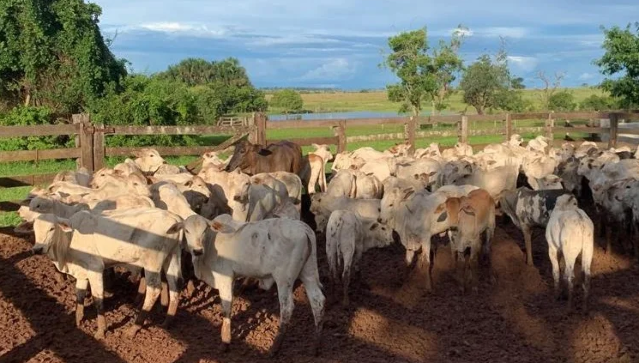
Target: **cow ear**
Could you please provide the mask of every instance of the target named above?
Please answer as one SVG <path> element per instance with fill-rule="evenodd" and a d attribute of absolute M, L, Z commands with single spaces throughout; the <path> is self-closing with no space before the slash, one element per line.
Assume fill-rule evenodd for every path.
<path fill-rule="evenodd" d="M 242 174 L 242 171 L 240 167 L 237 167 L 232 173 L 238 174 L 238 175 Z"/>
<path fill-rule="evenodd" d="M 426 176 L 431 177 L 437 174 L 437 171 L 433 171 L 431 172 Z M 422 175 L 424 175 L 423 173 Z"/>
<path fill-rule="evenodd" d="M 14 232 L 17 234 L 30 234 L 34 233 L 33 226 L 33 222 L 25 221 L 24 221 L 14 228 Z"/>
<path fill-rule="evenodd" d="M 370 228 L 371 231 L 377 228 L 378 226 L 379 228 L 379 224 L 377 223 L 373 223 Z"/>
<path fill-rule="evenodd" d="M 403 200 L 405 200 L 412 195 L 415 191 L 413 188 L 406 188 L 408 189 L 404 189 L 403 192 L 404 193 Z"/>
<path fill-rule="evenodd" d="M 171 226 L 167 231 L 166 233 L 171 234 L 176 233 L 184 228 L 184 226 L 182 222 L 177 222 Z"/>
<path fill-rule="evenodd" d="M 30 198 L 26 198 L 28 199 L 25 199 L 21 201 L 20 201 L 19 205 L 22 206 L 29 207 L 30 203 L 32 199 Z"/>
<path fill-rule="evenodd" d="M 68 219 L 64 219 L 58 218 L 58 220 L 57 224 L 61 229 L 63 232 L 67 233 L 72 231 L 73 230 L 71 226 L 70 222 Z"/>
<path fill-rule="evenodd" d="M 320 146 L 318 144 L 314 143 L 313 143 L 310 145 L 316 149 L 316 150 L 320 148 Z"/>
<path fill-rule="evenodd" d="M 231 233 L 236 232 L 234 228 L 226 224 L 222 223 L 218 221 L 212 221 L 210 224 L 211 229 L 216 232 L 221 233 Z"/>

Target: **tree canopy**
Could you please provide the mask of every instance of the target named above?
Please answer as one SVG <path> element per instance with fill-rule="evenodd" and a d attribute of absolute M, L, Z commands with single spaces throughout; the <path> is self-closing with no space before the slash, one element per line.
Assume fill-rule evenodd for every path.
<path fill-rule="evenodd" d="M 410 111 L 413 116 L 418 116 L 422 110 L 424 102 L 431 101 L 436 111 L 445 108 L 445 100 L 451 92 L 450 84 L 455 78 L 455 73 L 461 69 L 462 62 L 457 53 L 460 45 L 463 32 L 455 33 L 450 44 L 443 42 L 439 43 L 439 49 L 433 50 L 430 55 L 426 28 L 402 33 L 388 39 L 388 45 L 391 50 L 383 64 L 387 67 L 400 79 L 399 83 L 388 85 L 387 89 L 389 101 L 402 102 L 400 112 Z"/>
<path fill-rule="evenodd" d="M 639 22 L 632 25 L 628 24 L 625 29 L 616 26 L 609 29 L 602 28 L 605 37 L 603 45 L 605 52 L 601 58 L 595 61 L 595 64 L 599 66 L 601 73 L 609 77 L 604 80 L 602 84 L 603 89 L 610 92 L 612 96 L 618 98 L 622 107 L 628 108 L 639 104 Z"/>
<path fill-rule="evenodd" d="M 291 89 L 286 89 L 275 92 L 269 103 L 274 107 L 281 108 L 285 114 L 286 113 L 301 112 L 303 109 L 303 99 L 299 93 Z"/>
<path fill-rule="evenodd" d="M 19 104 L 41 106 L 47 106 L 57 112 L 66 113 L 78 112 L 104 94 L 107 89 L 117 87 L 122 78 L 126 75 L 125 62 L 115 57 L 109 49 L 99 30 L 98 19 L 101 14 L 101 7 L 79 0 L 9 0 L 0 2 L 0 76 L 0 96 L 4 101 L 6 109 Z"/>
<path fill-rule="evenodd" d="M 500 52 L 494 60 L 494 62 L 490 55 L 485 54 L 479 57 L 476 62 L 469 66 L 465 71 L 459 86 L 464 92 L 464 102 L 474 107 L 479 115 L 484 114 L 488 108 L 499 108 L 499 94 L 509 89 L 510 83 L 510 73 L 507 65 L 505 52 Z"/>

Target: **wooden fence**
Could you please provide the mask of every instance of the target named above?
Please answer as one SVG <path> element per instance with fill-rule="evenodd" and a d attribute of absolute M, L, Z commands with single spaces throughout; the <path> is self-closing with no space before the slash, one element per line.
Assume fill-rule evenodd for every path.
<path fill-rule="evenodd" d="M 517 114 L 436 116 L 413 118 L 398 117 L 360 119 L 271 121 L 263 114 L 255 114 L 248 122 L 238 126 L 113 126 L 95 125 L 90 122 L 88 115 L 74 115 L 72 124 L 27 126 L 0 126 L 0 143 L 2 138 L 33 136 L 68 135 L 75 137 L 75 147 L 63 149 L 12 151 L 0 152 L 0 162 L 23 161 L 35 161 L 51 159 L 77 159 L 79 165 L 93 171 L 103 168 L 106 156 L 131 156 L 141 149 L 126 147 L 114 148 L 106 147 L 105 136 L 110 135 L 207 135 L 214 134 L 235 135 L 218 146 L 174 147 L 157 147 L 161 155 L 200 155 L 207 151 L 224 149 L 247 135 L 252 143 L 264 144 L 273 141 L 266 138 L 266 129 L 306 129 L 329 128 L 333 130 L 333 137 L 313 137 L 288 140 L 306 146 L 314 143 L 336 145 L 338 152 L 346 150 L 349 142 L 381 140 L 404 140 L 414 146 L 417 139 L 426 138 L 457 136 L 459 141 L 468 143 L 473 135 L 502 135 L 505 141 L 514 133 L 533 133 L 544 134 L 552 140 L 555 133 L 564 132 L 606 136 L 609 141 L 598 143 L 603 146 L 617 147 L 619 134 L 639 135 L 639 129 L 624 129 L 621 133 L 618 127 L 620 120 L 639 119 L 639 113 L 611 112 L 573 112 L 569 113 L 521 113 Z M 404 133 L 382 133 L 375 135 L 347 137 L 347 128 L 373 125 L 403 125 Z M 35 185 L 50 182 L 55 174 L 0 177 L 0 187 L 11 187 L 25 185 Z M 586 120 L 598 122 L 605 120 L 608 125 L 591 127 L 583 126 L 568 127 L 555 125 L 566 120 Z M 517 122 L 523 120 L 543 120 L 543 127 L 517 127 Z M 457 126 L 446 130 L 422 130 L 422 125 L 448 124 Z M 472 128 L 473 124 L 493 122 L 493 128 Z M 477 149 L 486 145 L 469 143 Z M 555 140 L 557 144 L 563 141 Z"/>

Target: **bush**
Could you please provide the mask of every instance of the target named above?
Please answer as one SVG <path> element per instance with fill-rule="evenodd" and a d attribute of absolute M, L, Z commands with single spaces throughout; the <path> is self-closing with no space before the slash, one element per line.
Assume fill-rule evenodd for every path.
<path fill-rule="evenodd" d="M 303 99 L 299 93 L 291 89 L 286 89 L 275 92 L 270 102 L 273 107 L 281 108 L 284 113 L 290 113 L 299 112 L 303 110 Z"/>
<path fill-rule="evenodd" d="M 592 95 L 587 98 L 580 103 L 580 109 L 585 110 L 592 111 L 613 110 L 618 108 L 619 106 L 617 101 L 611 97 L 605 96 Z"/>
<path fill-rule="evenodd" d="M 552 95 L 549 100 L 549 109 L 553 111 L 575 111 L 577 104 L 575 103 L 573 94 L 567 91 L 561 91 Z"/>
<path fill-rule="evenodd" d="M 5 151 L 54 149 L 53 148 L 69 147 L 73 146 L 73 139 L 66 135 L 57 136 L 29 137 L 2 139 L 0 141 L 0 150 Z M 0 114 L 0 125 L 7 126 L 49 125 L 53 122 L 53 117 L 49 109 L 45 107 L 25 107 L 21 106 L 17 107 L 5 114 Z"/>

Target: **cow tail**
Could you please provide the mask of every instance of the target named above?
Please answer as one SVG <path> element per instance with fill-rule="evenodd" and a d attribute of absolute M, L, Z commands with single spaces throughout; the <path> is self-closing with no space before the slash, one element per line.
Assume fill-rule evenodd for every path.
<path fill-rule="evenodd" d="M 352 181 L 351 188 L 349 192 L 350 193 L 349 197 L 352 198 L 356 198 L 357 196 L 357 176 L 353 175 L 352 176 Z"/>
<path fill-rule="evenodd" d="M 320 186 L 320 191 L 322 192 L 326 192 L 326 178 L 325 167 L 325 163 L 324 159 L 320 157 L 321 163 L 320 169 L 320 173 L 318 177 L 318 183 Z"/>
<path fill-rule="evenodd" d="M 317 261 L 316 238 L 314 232 L 307 226 L 306 230 L 307 246 L 307 253 L 303 269 L 309 268 L 308 272 L 312 272 L 314 276 L 315 281 L 319 284 L 320 289 L 324 289 L 319 277 L 319 269 Z"/>

